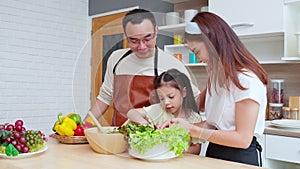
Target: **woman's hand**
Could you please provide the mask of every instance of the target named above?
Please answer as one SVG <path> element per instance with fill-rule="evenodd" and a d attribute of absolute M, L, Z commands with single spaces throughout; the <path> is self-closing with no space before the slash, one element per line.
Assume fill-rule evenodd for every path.
<path fill-rule="evenodd" d="M 158 129 L 162 129 L 175 125 L 181 126 L 182 127 L 189 131 L 191 130 L 189 129 L 191 129 L 193 125 L 184 119 L 180 118 L 174 118 L 174 119 L 167 121 L 163 124 L 159 126 L 157 126 Z"/>

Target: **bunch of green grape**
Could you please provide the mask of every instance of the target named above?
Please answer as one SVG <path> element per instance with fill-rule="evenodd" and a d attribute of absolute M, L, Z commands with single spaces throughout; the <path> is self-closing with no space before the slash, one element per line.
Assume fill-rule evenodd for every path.
<path fill-rule="evenodd" d="M 44 147 L 46 143 L 46 139 L 44 134 L 41 131 L 27 130 L 26 137 L 27 143 L 26 141 L 26 146 L 28 146 L 30 151 L 30 152 L 34 152 L 39 150 Z"/>

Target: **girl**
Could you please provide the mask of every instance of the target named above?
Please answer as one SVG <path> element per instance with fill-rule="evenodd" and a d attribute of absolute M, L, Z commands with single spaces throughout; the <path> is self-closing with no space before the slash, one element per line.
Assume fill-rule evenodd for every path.
<path fill-rule="evenodd" d="M 156 104 L 146 107 L 135 109 L 131 109 L 127 114 L 128 119 L 137 123 L 146 125 L 150 123 L 156 126 L 161 125 L 166 121 L 175 118 L 182 118 L 186 119 L 191 123 L 199 123 L 202 121 L 200 116 L 197 112 L 198 109 L 193 94 L 189 78 L 184 74 L 175 69 L 171 69 L 165 72 L 164 72 L 154 80 L 154 87 L 158 96 L 160 103 Z M 200 154 L 200 144 L 194 142 L 198 140 L 192 140 L 192 143 L 188 151 L 189 153 L 196 154 Z"/>
<path fill-rule="evenodd" d="M 189 48 L 195 53 L 199 62 L 207 63 L 208 78 L 206 90 L 202 91 L 200 98 L 200 108 L 205 110 L 206 120 L 201 126 L 196 126 L 180 118 L 173 119 L 160 127 L 163 128 L 172 125 L 180 125 L 189 130 L 191 136 L 210 141 L 205 156 L 221 159 L 255 165 L 261 165 L 261 157 L 259 164 L 258 152 L 261 148 L 257 140 L 263 134 L 267 99 L 266 87 L 268 82 L 268 75 L 252 54 L 248 51 L 238 37 L 226 22 L 216 15 L 208 12 L 200 12 L 186 25 L 185 38 Z"/>

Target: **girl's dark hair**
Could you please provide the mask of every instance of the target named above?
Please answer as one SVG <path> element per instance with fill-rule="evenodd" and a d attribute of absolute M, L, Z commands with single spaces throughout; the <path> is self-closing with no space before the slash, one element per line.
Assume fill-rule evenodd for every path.
<path fill-rule="evenodd" d="M 190 22 L 196 22 L 198 26 L 202 32 L 200 35 L 194 35 L 186 33 L 184 38 L 188 41 L 204 41 L 205 43 L 210 45 L 208 48 L 208 53 L 211 46 L 217 53 L 216 57 L 213 53 L 209 58 L 209 62 L 215 62 L 215 63 L 220 61 L 222 66 L 224 77 L 222 84 L 229 90 L 229 82 L 232 81 L 238 88 L 242 90 L 247 90 L 240 83 L 238 78 L 237 71 L 243 73 L 245 68 L 253 72 L 260 80 L 263 84 L 268 85 L 268 75 L 266 72 L 256 59 L 247 49 L 240 40 L 236 34 L 226 22 L 221 18 L 215 14 L 208 12 L 199 12 Z M 213 79 L 218 79 L 220 74 L 219 67 L 215 65 L 211 64 L 209 68 L 210 73 L 209 82 L 215 82 L 217 81 Z M 209 83 L 209 90 L 211 84 Z M 205 41 L 209 41 L 209 43 Z M 218 59 L 219 61 L 215 60 Z"/>
<path fill-rule="evenodd" d="M 123 25 L 123 29 L 124 31 L 127 29 L 125 29 L 128 22 L 131 22 L 133 24 L 138 24 L 142 23 L 145 19 L 149 19 L 154 27 L 155 28 L 157 24 L 154 16 L 150 11 L 143 9 L 134 9 L 130 11 L 124 16 L 122 24 Z"/>
<path fill-rule="evenodd" d="M 154 83 L 154 88 L 157 89 L 162 86 L 167 85 L 169 85 L 181 91 L 182 93 L 183 88 L 186 88 L 186 96 L 183 100 L 183 108 L 193 110 L 194 112 L 198 112 L 198 108 L 195 100 L 189 78 L 183 73 L 179 71 L 176 69 L 170 69 L 166 71 L 165 71 L 155 78 Z"/>

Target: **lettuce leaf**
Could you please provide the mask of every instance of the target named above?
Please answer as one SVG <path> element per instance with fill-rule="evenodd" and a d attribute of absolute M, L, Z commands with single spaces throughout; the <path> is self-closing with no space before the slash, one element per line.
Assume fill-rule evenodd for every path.
<path fill-rule="evenodd" d="M 140 125 L 137 129 L 139 129 L 133 131 L 131 130 L 128 134 L 129 139 L 128 140 L 129 145 L 136 151 L 139 153 L 144 154 L 147 150 L 152 148 L 157 145 L 162 145 L 160 144 L 166 143 L 170 151 L 174 151 L 176 155 L 181 156 L 183 155 L 183 151 L 188 150 L 190 137 L 187 131 L 183 128 L 179 126 L 172 126 L 168 128 L 166 128 L 162 130 L 149 129 L 149 127 L 145 126 L 145 130 L 142 130 Z"/>

